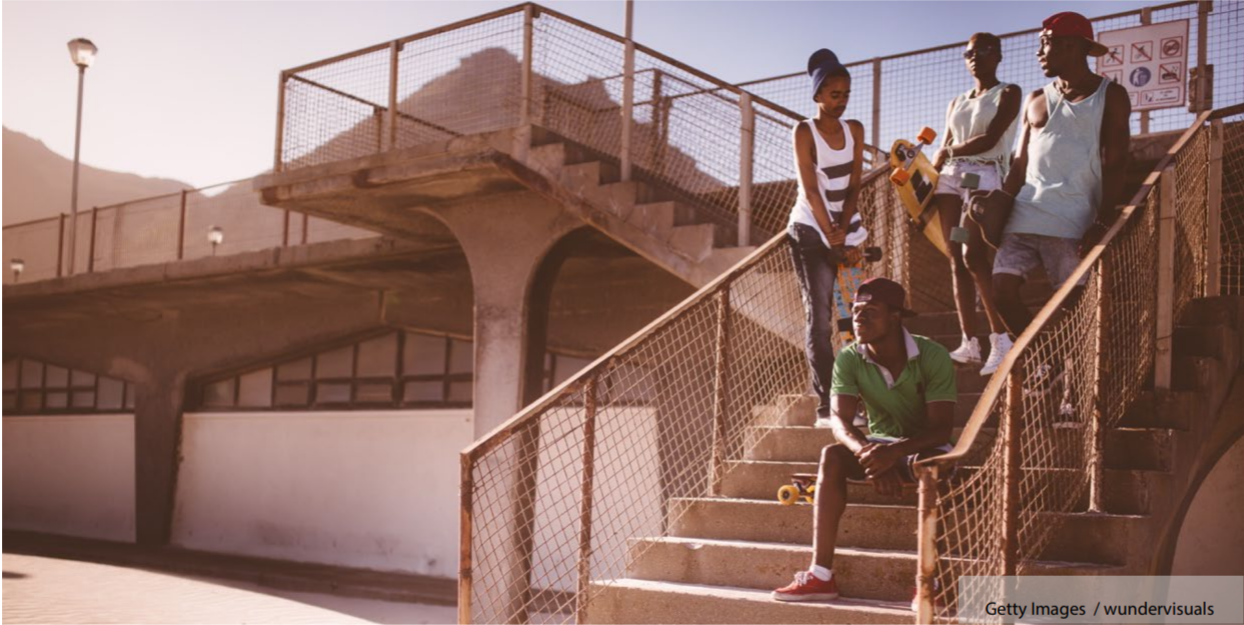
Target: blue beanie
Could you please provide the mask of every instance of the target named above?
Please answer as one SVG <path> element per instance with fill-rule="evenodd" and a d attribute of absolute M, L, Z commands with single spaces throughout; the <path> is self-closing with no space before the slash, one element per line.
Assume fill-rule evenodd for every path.
<path fill-rule="evenodd" d="M 819 49 L 808 58 L 807 70 L 812 84 L 812 95 L 814 99 L 824 83 L 830 76 L 839 75 L 849 77 L 849 73 L 845 66 L 840 63 L 835 53 L 828 49 Z"/>

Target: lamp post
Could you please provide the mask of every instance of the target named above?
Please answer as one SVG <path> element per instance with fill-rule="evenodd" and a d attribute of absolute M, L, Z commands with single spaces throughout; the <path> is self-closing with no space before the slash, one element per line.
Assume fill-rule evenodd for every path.
<path fill-rule="evenodd" d="M 10 262 L 10 267 L 13 274 L 15 283 L 20 280 L 20 276 L 24 271 L 25 266 L 22 258 L 12 258 Z"/>
<path fill-rule="evenodd" d="M 222 229 L 217 226 L 211 226 L 208 231 L 207 236 L 209 242 L 212 246 L 212 255 L 215 256 L 217 246 L 223 243 L 224 234 Z"/>
<path fill-rule="evenodd" d="M 73 276 L 75 269 L 76 249 L 77 211 L 80 143 L 84 77 L 86 68 L 91 66 L 98 49 L 90 40 L 83 38 L 77 38 L 68 43 L 71 59 L 79 69 L 73 174 L 71 198 L 71 212 L 69 258 L 68 274 Z"/>

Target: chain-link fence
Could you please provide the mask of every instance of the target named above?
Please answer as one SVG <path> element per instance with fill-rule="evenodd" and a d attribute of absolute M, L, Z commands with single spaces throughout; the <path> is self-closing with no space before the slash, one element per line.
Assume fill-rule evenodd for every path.
<path fill-rule="evenodd" d="M 847 64 L 852 74 L 852 98 L 844 117 L 861 120 L 870 131 L 868 136 L 880 149 L 887 149 L 897 138 L 911 139 L 925 125 L 943 132 L 947 103 L 973 87 L 972 79 L 961 57 L 966 41 L 920 51 L 893 55 Z M 1163 22 L 1189 20 L 1188 66 L 1196 68 L 1199 51 L 1198 33 L 1204 19 L 1206 63 L 1213 66 L 1213 95 L 1207 107 L 1226 106 L 1244 100 L 1244 23 L 1244 1 L 1220 0 L 1211 3 L 1179 2 L 1092 19 L 1095 33 Z M 1017 84 L 1028 94 L 1047 83 L 1036 60 L 1039 29 L 1001 35 L 1003 58 L 997 73 L 1001 81 Z M 779 105 L 807 116 L 815 112 L 805 72 L 740 83 L 741 87 Z M 1167 108 L 1144 113 L 1132 113 L 1132 133 L 1182 130 L 1194 121 L 1195 116 L 1185 108 Z M 1202 14 L 1202 7 L 1213 10 Z"/>
<path fill-rule="evenodd" d="M 1066 514 L 1087 501 L 1090 510 L 1100 510 L 1103 433 L 1116 425 L 1150 379 L 1158 390 L 1171 389 L 1171 343 L 1175 321 L 1193 299 L 1211 294 L 1208 237 L 1214 181 L 1213 155 L 1220 147 L 1223 121 L 1206 122 L 1221 113 L 1202 115 L 1159 165 L 1156 181 L 1141 188 L 1117 224 L 1030 325 L 989 384 L 952 454 L 923 463 L 942 471 L 954 461 L 982 465 L 978 469 L 937 480 L 936 474 L 925 475 L 921 491 L 921 622 L 955 620 L 962 576 L 1018 575 L 1044 555 Z M 1239 178 L 1239 170 L 1227 172 L 1223 179 Z M 972 588 L 968 591 L 995 593 L 998 589 Z M 1082 288 L 1071 288 L 1081 275 L 1085 280 Z"/>
<path fill-rule="evenodd" d="M 21 260 L 22 272 L 10 270 L 3 279 L 5 284 L 55 278 L 70 275 L 70 249 L 74 247 L 73 274 L 88 273 L 217 255 L 226 255 L 285 246 L 343 239 L 378 237 L 375 232 L 265 206 L 251 189 L 251 179 L 242 180 L 80 211 L 77 220 L 77 232 L 71 236 L 71 215 L 4 227 L 4 246 L 9 258 Z"/>
<path fill-rule="evenodd" d="M 1220 151 L 1216 154 L 1217 162 L 1211 161 L 1211 191 L 1221 207 L 1221 260 L 1217 266 L 1221 267 L 1220 286 L 1223 295 L 1244 295 L 1244 123 L 1244 115 L 1225 116 L 1217 130 L 1221 134 Z M 1215 175 L 1215 171 L 1222 173 Z"/>
<path fill-rule="evenodd" d="M 808 370 L 803 352 L 804 312 L 786 238 L 779 234 L 750 257 L 518 415 L 492 435 L 463 452 L 460 618 L 463 622 L 568 622 L 583 618 L 595 593 L 626 573 L 628 564 L 641 556 L 645 538 L 667 535 L 692 499 L 718 494 L 727 460 L 743 457 L 746 449 L 761 442 L 748 434 L 779 423 L 793 396 L 802 395 L 808 386 Z M 895 232 L 905 241 L 909 228 L 886 225 L 896 212 L 870 209 L 895 201 L 883 169 L 866 175 L 861 205 L 876 243 L 890 244 L 886 237 Z M 866 273 L 906 281 L 909 271 L 901 257 L 866 266 Z"/>

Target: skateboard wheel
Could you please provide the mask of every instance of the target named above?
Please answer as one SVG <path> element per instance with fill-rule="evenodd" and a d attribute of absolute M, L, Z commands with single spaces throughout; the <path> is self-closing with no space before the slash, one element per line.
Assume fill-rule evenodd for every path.
<path fill-rule="evenodd" d="M 785 485 L 778 489 L 777 497 L 779 502 L 784 505 L 793 505 L 799 500 L 799 489 L 792 485 Z"/>
<path fill-rule="evenodd" d="M 806 496 L 808 497 L 804 497 L 804 501 L 809 504 L 813 504 L 814 502 L 814 498 L 810 496 Z"/>
<path fill-rule="evenodd" d="M 809 502 L 811 501 L 816 491 L 816 486 L 817 485 L 813 484 L 808 486 L 806 490 Z"/>
<path fill-rule="evenodd" d="M 911 177 L 910 173 L 905 169 L 896 169 L 890 176 L 891 182 L 899 186 L 906 184 L 910 181 Z"/>
<path fill-rule="evenodd" d="M 960 183 L 960 187 L 962 188 L 975 190 L 979 188 L 980 182 L 980 178 L 978 174 L 974 173 L 968 173 L 964 174 Z"/>
<path fill-rule="evenodd" d="M 963 244 L 967 243 L 969 239 L 969 234 L 967 229 L 955 226 L 951 229 L 949 238 L 953 242 Z"/>
<path fill-rule="evenodd" d="M 927 144 L 931 144 L 936 139 L 937 135 L 936 131 L 928 127 L 922 128 L 917 137 L 920 142 Z"/>
<path fill-rule="evenodd" d="M 875 262 L 881 260 L 882 256 L 882 251 L 880 247 L 869 247 L 864 250 L 864 259 L 869 262 Z"/>

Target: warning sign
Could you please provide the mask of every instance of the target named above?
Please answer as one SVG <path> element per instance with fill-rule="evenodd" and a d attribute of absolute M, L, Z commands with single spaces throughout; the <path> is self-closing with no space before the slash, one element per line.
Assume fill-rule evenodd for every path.
<path fill-rule="evenodd" d="M 1099 33 L 1098 41 L 1108 48 L 1108 54 L 1097 58 L 1097 73 L 1127 88 L 1134 110 L 1146 110 L 1182 106 L 1186 98 L 1187 47 L 1189 27 L 1189 20 L 1180 20 Z"/>

